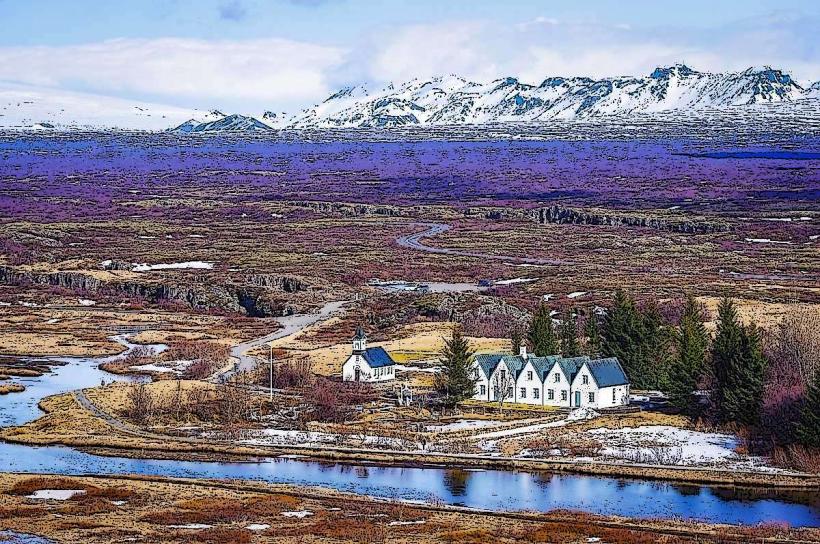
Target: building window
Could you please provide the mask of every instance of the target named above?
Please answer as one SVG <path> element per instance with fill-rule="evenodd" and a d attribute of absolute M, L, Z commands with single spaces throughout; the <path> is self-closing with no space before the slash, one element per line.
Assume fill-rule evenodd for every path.
<path fill-rule="evenodd" d="M 588 375 L 582 375 L 582 384 L 587 384 L 589 383 L 589 379 Z"/>
<path fill-rule="evenodd" d="M 612 400 L 614 404 L 616 401 L 616 390 L 617 389 L 613 388 L 612 393 Z"/>
<path fill-rule="evenodd" d="M 508 399 L 513 397 L 513 388 L 511 387 L 509 387 L 507 391 L 507 395 L 506 396 Z"/>
<path fill-rule="evenodd" d="M 539 389 L 537 388 L 533 388 L 533 398 L 537 400 L 538 398 L 539 400 Z"/>
<path fill-rule="evenodd" d="M 552 389 L 548 389 L 548 399 L 550 400 L 554 400 L 554 390 Z"/>
<path fill-rule="evenodd" d="M 533 378 L 533 373 L 532 371 L 528 371 L 527 374 L 527 380 L 530 380 L 530 382 Z"/>
<path fill-rule="evenodd" d="M 562 390 L 561 393 L 561 400 L 563 401 L 567 401 L 568 397 L 568 394 L 566 390 Z"/>
<path fill-rule="evenodd" d="M 555 373 L 554 376 L 554 381 L 555 383 L 559 383 L 560 381 L 560 373 Z"/>
<path fill-rule="evenodd" d="M 506 381 L 506 372 L 505 370 L 501 370 L 500 373 L 500 380 L 503 384 L 504 381 Z"/>
<path fill-rule="evenodd" d="M 593 392 L 589 392 L 588 395 L 588 399 L 590 403 L 594 403 L 595 401 L 595 393 Z"/>
<path fill-rule="evenodd" d="M 480 388 L 480 393 L 482 396 L 486 394 L 486 387 L 485 385 L 481 385 Z"/>
<path fill-rule="evenodd" d="M 520 388 L 520 398 L 522 399 L 526 398 L 526 388 L 522 388 L 524 387 Z"/>

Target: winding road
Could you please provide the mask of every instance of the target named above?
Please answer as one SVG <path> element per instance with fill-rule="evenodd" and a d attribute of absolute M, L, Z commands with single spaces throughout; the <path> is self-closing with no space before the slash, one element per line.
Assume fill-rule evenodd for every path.
<path fill-rule="evenodd" d="M 398 237 L 395 241 L 399 246 L 424 252 L 487 259 L 526 264 L 543 265 L 571 265 L 576 263 L 567 260 L 500 255 L 495 255 L 477 252 L 429 246 L 420 241 L 425 238 L 430 238 L 443 233 L 451 229 L 450 225 L 437 223 L 413 223 L 412 226 L 425 226 L 429 228 L 424 231 Z"/>
<path fill-rule="evenodd" d="M 333 301 L 325 304 L 317 313 L 305 314 L 295 314 L 276 318 L 276 321 L 283 327 L 270 334 L 240 343 L 230 348 L 230 355 L 238 362 L 227 372 L 220 375 L 225 379 L 238 372 L 254 370 L 257 363 L 257 358 L 246 354 L 248 351 L 265 344 L 297 333 L 314 324 L 327 319 L 336 314 L 348 301 Z"/>

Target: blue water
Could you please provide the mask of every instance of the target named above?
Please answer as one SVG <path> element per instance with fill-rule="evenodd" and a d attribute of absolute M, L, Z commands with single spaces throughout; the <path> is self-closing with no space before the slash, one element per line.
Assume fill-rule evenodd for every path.
<path fill-rule="evenodd" d="M 96 456 L 59 446 L 35 447 L 0 442 L 0 471 L 70 474 L 135 474 L 188 477 L 241 479 L 324 487 L 384 497 L 426 501 L 434 498 L 445 503 L 492 509 L 547 511 L 553 509 L 575 509 L 600 514 L 647 518 L 658 517 L 677 517 L 715 522 L 753 524 L 765 522 L 785 522 L 793 526 L 820 526 L 820 498 L 817 493 L 806 493 L 681 485 L 672 483 L 588 476 L 489 470 L 470 470 L 439 467 L 413 467 L 375 466 L 329 463 L 288 458 L 279 458 L 250 463 L 237 463 L 133 459 Z M 0 425 L 19 424 L 39 416 L 35 403 L 45 395 L 98 384 L 103 379 L 109 381 L 115 377 L 96 368 L 98 362 L 91 359 L 70 359 L 66 365 L 43 377 L 24 380 L 28 388 L 25 394 L 0 396 Z"/>

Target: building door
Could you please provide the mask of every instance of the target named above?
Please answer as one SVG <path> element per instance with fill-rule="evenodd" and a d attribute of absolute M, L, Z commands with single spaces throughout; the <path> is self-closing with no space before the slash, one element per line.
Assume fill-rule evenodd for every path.
<path fill-rule="evenodd" d="M 579 407 L 581 406 L 581 392 L 579 391 L 575 391 L 575 401 L 574 406 Z"/>
<path fill-rule="evenodd" d="M 360 374 L 361 372 L 359 367 L 356 367 L 354 370 L 354 381 L 358 382 L 359 380 L 360 382 Z"/>

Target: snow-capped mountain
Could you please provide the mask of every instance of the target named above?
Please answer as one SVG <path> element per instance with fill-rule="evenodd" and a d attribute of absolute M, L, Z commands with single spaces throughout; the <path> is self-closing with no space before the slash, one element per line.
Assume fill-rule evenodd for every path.
<path fill-rule="evenodd" d="M 781 71 L 769 67 L 748 69 L 738 73 L 709 73 L 696 71 L 684 65 L 660 67 L 647 76 L 597 79 L 582 77 L 549 77 L 538 85 L 524 83 L 511 76 L 482 84 L 468 81 L 454 75 L 423 80 L 416 79 L 399 86 L 392 85 L 373 93 L 362 87 L 345 88 L 332 95 L 321 104 L 293 118 L 287 125 L 294 128 L 335 127 L 390 127 L 410 125 L 461 125 L 523 121 L 533 122 L 554 119 L 586 119 L 604 116 L 683 111 L 687 112 L 764 104 L 779 104 L 814 98 L 815 91 L 804 89 Z"/>
<path fill-rule="evenodd" d="M 106 96 L 5 83 L 0 85 L 0 128 L 29 129 L 94 129 L 121 129 L 155 131 L 162 130 L 191 118 L 200 122 L 218 119 L 225 116 L 219 112 L 207 112 L 164 105 L 123 99 Z"/>
<path fill-rule="evenodd" d="M 253 117 L 245 116 L 237 114 L 232 114 L 215 120 L 199 123 L 193 119 L 189 120 L 170 130 L 170 132 L 181 134 L 204 133 L 241 133 L 265 131 L 270 131 L 272 128 Z"/>

